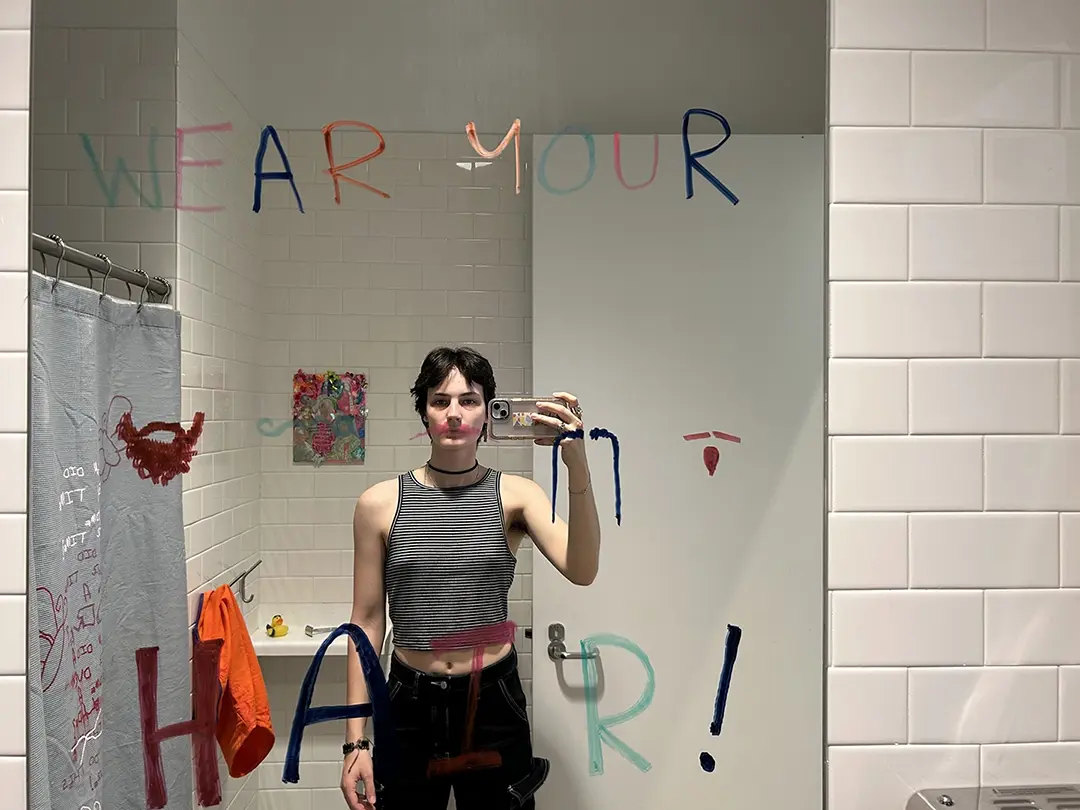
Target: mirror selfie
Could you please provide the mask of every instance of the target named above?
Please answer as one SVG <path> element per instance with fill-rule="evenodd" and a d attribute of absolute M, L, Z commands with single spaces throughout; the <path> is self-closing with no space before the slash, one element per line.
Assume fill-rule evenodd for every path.
<path fill-rule="evenodd" d="M 746 805 L 767 796 L 821 810 L 825 793 L 825 694 L 826 4 L 773 0 L 760 4 L 499 4 L 467 0 L 432 5 L 270 1 L 32 2 L 28 330 L 27 776 L 31 810 L 331 810 L 559 810 Z"/>

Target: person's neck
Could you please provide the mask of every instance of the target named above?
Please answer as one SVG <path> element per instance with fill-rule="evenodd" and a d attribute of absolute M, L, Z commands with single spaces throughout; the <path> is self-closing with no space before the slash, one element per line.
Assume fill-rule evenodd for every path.
<path fill-rule="evenodd" d="M 458 485 L 474 478 L 478 468 L 475 448 L 463 448 L 450 451 L 436 447 L 431 447 L 431 455 L 427 467 L 427 472 L 433 483 L 440 485 Z"/>

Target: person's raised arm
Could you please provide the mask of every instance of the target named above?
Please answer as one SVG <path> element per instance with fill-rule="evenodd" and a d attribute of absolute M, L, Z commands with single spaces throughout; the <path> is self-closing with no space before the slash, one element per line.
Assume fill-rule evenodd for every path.
<path fill-rule="evenodd" d="M 353 520 L 354 558 L 353 581 L 353 605 L 349 621 L 361 628 L 377 654 L 381 654 L 386 633 L 384 572 L 385 548 L 379 521 L 382 510 L 381 487 L 367 489 L 358 499 Z M 356 794 L 357 779 L 363 782 L 365 795 L 370 801 L 375 791 L 370 750 L 359 750 L 345 756 L 341 787 L 347 803 L 354 810 L 370 806 Z M 368 703 L 369 695 L 360 660 L 353 641 L 348 638 L 346 703 L 350 705 Z M 346 721 L 346 742 L 355 742 L 366 736 L 368 718 L 351 718 Z"/>

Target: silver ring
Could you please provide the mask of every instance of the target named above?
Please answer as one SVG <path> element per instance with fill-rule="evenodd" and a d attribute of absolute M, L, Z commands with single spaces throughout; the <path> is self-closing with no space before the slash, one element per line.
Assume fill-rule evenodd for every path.
<path fill-rule="evenodd" d="M 570 408 L 570 410 L 577 418 L 582 419 L 582 409 L 579 405 L 576 405 Z"/>

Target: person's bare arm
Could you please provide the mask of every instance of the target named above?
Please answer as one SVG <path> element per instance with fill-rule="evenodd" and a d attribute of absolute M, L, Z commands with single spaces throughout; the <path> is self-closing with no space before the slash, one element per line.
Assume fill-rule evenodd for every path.
<path fill-rule="evenodd" d="M 537 402 L 538 413 L 534 414 L 534 420 L 560 431 L 559 450 L 568 472 L 569 516 L 566 522 L 553 513 L 552 503 L 541 487 L 530 479 L 514 476 L 513 483 L 517 491 L 522 517 L 527 533 L 541 552 L 568 581 L 578 585 L 591 585 L 598 574 L 601 530 L 591 483 L 591 477 L 586 454 L 580 404 L 576 396 L 567 392 L 555 392 L 558 402 Z M 537 445 L 550 446 L 555 444 L 554 438 L 536 439 Z M 569 429 L 582 431 L 582 437 L 575 437 L 565 432 Z"/>
<path fill-rule="evenodd" d="M 381 483 L 368 489 L 359 497 L 354 511 L 353 526 L 354 547 L 353 602 L 350 621 L 362 629 L 377 654 L 381 654 L 386 632 L 384 571 L 385 547 L 381 526 L 387 504 L 388 486 L 396 485 L 395 481 Z M 364 704 L 369 700 L 367 686 L 355 646 L 349 638 L 347 664 L 347 705 Z M 346 741 L 355 741 L 365 735 L 367 718 L 353 718 L 346 721 Z"/>
<path fill-rule="evenodd" d="M 598 574 L 601 528 L 586 466 L 584 472 L 573 471 L 569 484 L 571 491 L 578 493 L 569 496 L 569 524 L 556 514 L 554 523 L 551 518 L 552 504 L 547 495 L 535 481 L 514 475 L 512 482 L 520 504 L 526 532 L 543 555 L 566 579 L 574 584 L 586 586 L 592 584 Z"/>

